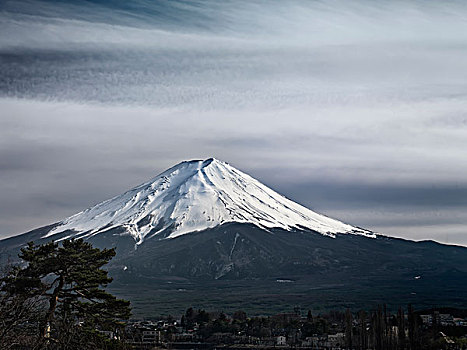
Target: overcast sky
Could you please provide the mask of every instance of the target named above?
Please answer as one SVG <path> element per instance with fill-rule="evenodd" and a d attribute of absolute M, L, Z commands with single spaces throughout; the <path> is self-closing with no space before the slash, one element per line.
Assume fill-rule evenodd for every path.
<path fill-rule="evenodd" d="M 18 234 L 59 220 L 124 191 L 183 160 L 214 157 L 231 163 L 284 195 L 324 214 L 385 234 L 419 240 L 431 239 L 452 244 L 467 244 L 467 3 L 463 1 L 184 1 L 122 0 L 104 1 L 11 1 L 0 1 L 0 238 Z"/>

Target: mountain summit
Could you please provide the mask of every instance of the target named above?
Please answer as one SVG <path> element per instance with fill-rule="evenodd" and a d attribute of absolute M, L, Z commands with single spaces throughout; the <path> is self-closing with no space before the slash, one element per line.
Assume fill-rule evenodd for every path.
<path fill-rule="evenodd" d="M 87 237 L 121 226 L 140 244 L 146 239 L 154 237 L 163 238 L 172 238 L 189 233 L 215 227 L 225 223 L 233 222 L 253 224 L 263 229 L 280 228 L 287 230 L 296 229 L 308 229 L 332 237 L 339 233 L 350 233 L 374 237 L 373 233 L 341 222 L 316 213 L 282 196 L 248 175 L 226 163 L 213 158 L 203 160 L 184 161 L 167 170 L 148 181 L 122 194 L 83 211 L 66 219 L 44 236 L 49 237 L 68 230 L 74 231 L 76 236 Z"/>

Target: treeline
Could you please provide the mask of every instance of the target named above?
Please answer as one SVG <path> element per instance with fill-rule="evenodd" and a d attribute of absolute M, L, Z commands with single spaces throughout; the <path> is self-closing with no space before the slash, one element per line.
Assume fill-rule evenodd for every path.
<path fill-rule="evenodd" d="M 241 341 L 241 337 L 254 338 L 260 343 L 267 344 L 261 341 L 272 337 L 285 336 L 288 344 L 293 347 L 310 347 L 310 344 L 320 344 L 324 347 L 329 346 L 329 334 L 342 335 L 342 342 L 338 345 L 346 349 L 405 350 L 446 349 L 467 349 L 467 327 L 443 326 L 435 321 L 429 325 L 423 323 L 419 313 L 410 305 L 405 309 L 401 307 L 394 313 L 389 312 L 385 305 L 380 305 L 374 310 L 369 311 L 361 310 L 353 314 L 349 309 L 314 315 L 310 310 L 303 316 L 297 312 L 283 314 L 267 317 L 250 317 L 243 311 L 238 311 L 229 316 L 223 313 L 209 313 L 204 310 L 189 308 L 181 318 L 181 326 L 185 333 L 193 332 L 199 341 L 214 342 L 222 335 L 222 341 L 226 343 L 235 343 Z"/>
<path fill-rule="evenodd" d="M 354 320 L 348 310 L 346 313 L 346 322 L 345 326 L 346 342 L 347 347 L 351 348 L 364 349 L 372 348 L 376 350 L 400 350 L 411 349 L 409 350 L 427 349 L 427 344 L 422 344 L 421 331 L 420 331 L 422 323 L 417 314 L 415 314 L 411 304 L 407 307 L 407 317 L 403 308 L 399 308 L 397 314 L 389 314 L 385 305 L 384 305 L 371 312 L 359 311 Z"/>
<path fill-rule="evenodd" d="M 263 338 L 281 335 L 290 335 L 300 330 L 302 336 L 311 336 L 314 334 L 323 334 L 329 331 L 331 324 L 324 318 L 320 316 L 314 318 L 310 315 L 304 323 L 297 314 L 281 314 L 271 317 L 248 317 L 245 311 L 236 311 L 229 318 L 224 312 L 216 313 L 209 313 L 201 309 L 196 310 L 189 308 L 181 318 L 181 326 L 185 332 L 196 331 L 196 333 L 203 341 L 207 341 L 212 335 L 220 333 L 228 333 L 253 337 Z"/>

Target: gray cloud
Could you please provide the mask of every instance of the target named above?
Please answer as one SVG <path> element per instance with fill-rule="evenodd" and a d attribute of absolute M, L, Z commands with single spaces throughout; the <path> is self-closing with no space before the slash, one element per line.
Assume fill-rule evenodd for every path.
<path fill-rule="evenodd" d="M 0 235 L 6 236 L 56 221 L 144 181 L 180 160 L 214 156 L 229 162 L 303 204 L 358 225 L 393 234 L 418 239 L 429 238 L 466 244 L 461 231 L 467 224 L 465 213 L 467 158 L 465 151 L 467 92 L 467 3 L 460 1 L 287 1 L 276 3 L 261 1 L 234 1 L 156 2 L 152 1 L 110 2 L 89 1 L 85 2 L 5 1 L 0 4 L 0 183 Z"/>

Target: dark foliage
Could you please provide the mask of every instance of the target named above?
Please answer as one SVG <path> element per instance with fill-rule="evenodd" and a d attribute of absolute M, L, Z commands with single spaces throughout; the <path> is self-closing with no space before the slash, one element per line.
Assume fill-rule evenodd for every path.
<path fill-rule="evenodd" d="M 90 243 L 80 240 L 65 240 L 61 245 L 51 242 L 37 246 L 32 243 L 21 249 L 20 257 L 26 264 L 24 268 L 14 267 L 2 279 L 2 304 L 12 307 L 16 304 L 17 319 L 22 320 L 13 324 L 8 315 L 2 312 L 1 321 L 18 334 L 27 327 L 29 336 L 27 342 L 34 337 L 34 345 L 22 344 L 18 348 L 45 349 L 110 349 L 124 347 L 120 340 L 124 326 L 123 321 L 129 318 L 130 314 L 129 302 L 119 299 L 101 288 L 108 285 L 112 280 L 102 268 L 107 263 L 115 256 L 115 249 L 95 249 Z M 13 348 L 11 340 L 8 340 L 8 345 Z"/>

